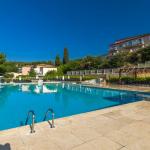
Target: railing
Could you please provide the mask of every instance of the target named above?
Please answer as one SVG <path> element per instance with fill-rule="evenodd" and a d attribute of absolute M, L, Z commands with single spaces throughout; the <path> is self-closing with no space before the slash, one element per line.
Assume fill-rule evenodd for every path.
<path fill-rule="evenodd" d="M 34 127 L 35 123 L 35 114 L 33 110 L 32 110 L 28 112 L 28 115 L 26 120 L 25 125 L 27 125 L 30 118 L 30 115 L 32 115 L 32 122 L 30 126 L 31 128 L 31 133 L 35 133 Z"/>
<path fill-rule="evenodd" d="M 51 126 L 51 128 L 52 128 L 56 127 L 54 125 L 54 113 L 53 109 L 49 108 L 45 114 L 45 116 L 43 120 L 44 121 L 47 119 L 48 115 L 48 113 L 51 113 L 52 115 L 52 123 L 49 122 Z"/>
<path fill-rule="evenodd" d="M 145 70 L 146 69 L 150 71 L 150 61 L 148 64 L 148 62 L 144 64 L 138 64 L 137 66 L 125 67 L 117 68 L 109 69 L 105 69 L 89 70 L 84 70 L 68 71 L 67 74 L 69 76 L 74 75 L 78 75 L 82 76 L 87 75 L 108 75 L 106 74 L 118 75 L 121 69 L 122 73 L 126 74 L 125 73 L 127 74 L 135 69 L 139 69 L 143 70 L 141 69 Z"/>
<path fill-rule="evenodd" d="M 68 70 L 67 75 L 102 75 L 111 74 L 115 74 L 119 72 L 118 69 L 119 71 L 118 67 L 117 69 L 104 69 L 90 70 L 83 70 L 73 71 L 69 71 Z"/>

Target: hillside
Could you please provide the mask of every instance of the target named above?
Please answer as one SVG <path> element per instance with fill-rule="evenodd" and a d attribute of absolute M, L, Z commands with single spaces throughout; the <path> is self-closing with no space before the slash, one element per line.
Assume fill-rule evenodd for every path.
<path fill-rule="evenodd" d="M 140 63 L 144 63 L 148 61 L 150 61 L 150 47 L 146 47 L 146 48 L 139 49 L 138 51 L 134 52 L 125 52 L 119 53 L 111 57 L 105 56 L 91 57 L 93 56 L 87 56 L 83 58 L 75 60 L 72 60 L 68 63 L 64 65 L 60 65 L 59 67 L 65 74 L 68 71 L 75 70 L 96 69 L 111 68 L 115 68 L 125 66 L 134 66 Z"/>

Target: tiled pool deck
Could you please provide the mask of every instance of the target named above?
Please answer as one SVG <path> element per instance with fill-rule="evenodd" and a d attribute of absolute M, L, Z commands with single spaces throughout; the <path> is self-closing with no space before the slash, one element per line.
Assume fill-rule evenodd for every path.
<path fill-rule="evenodd" d="M 2 131 L 0 133 L 0 150 L 150 150 L 150 101 L 142 101 L 128 104 L 91 112 L 77 115 L 55 120 L 55 128 L 50 128 L 49 124 L 46 122 L 36 124 L 35 127 L 36 133 L 30 135 L 30 130 L 29 126 Z"/>

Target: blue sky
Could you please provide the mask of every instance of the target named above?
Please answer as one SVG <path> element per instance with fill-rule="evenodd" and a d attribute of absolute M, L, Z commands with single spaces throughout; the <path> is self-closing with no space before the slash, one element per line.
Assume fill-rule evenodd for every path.
<path fill-rule="evenodd" d="M 133 35 L 146 33 L 150 33 L 150 10 L 149 8 L 150 4 L 150 0 L 0 0 L 0 52 L 4 52 L 9 60 L 22 61 L 51 60 L 55 58 L 56 54 L 58 54 L 62 57 L 64 47 L 68 47 L 71 58 L 77 58 L 82 57 L 88 55 L 97 55 L 106 54 L 108 51 L 108 46 L 113 42 L 118 39 Z"/>

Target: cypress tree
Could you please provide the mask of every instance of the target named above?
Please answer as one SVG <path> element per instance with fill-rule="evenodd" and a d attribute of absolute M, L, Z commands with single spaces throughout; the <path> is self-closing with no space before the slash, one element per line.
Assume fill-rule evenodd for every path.
<path fill-rule="evenodd" d="M 63 64 L 67 64 L 69 61 L 69 56 L 68 49 L 66 48 L 64 48 L 64 53 L 63 60 Z"/>
<path fill-rule="evenodd" d="M 61 62 L 59 55 L 57 55 L 55 59 L 55 66 L 60 66 Z"/>

